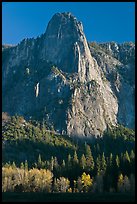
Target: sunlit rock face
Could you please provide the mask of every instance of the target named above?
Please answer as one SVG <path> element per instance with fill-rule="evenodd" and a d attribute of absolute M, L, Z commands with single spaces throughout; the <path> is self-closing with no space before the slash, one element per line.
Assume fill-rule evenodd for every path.
<path fill-rule="evenodd" d="M 128 43 L 118 44 L 114 42 L 100 44 L 87 42 L 83 29 L 82 23 L 77 20 L 71 13 L 58 13 L 53 16 L 48 25 L 45 33 L 35 39 L 25 39 L 16 46 L 3 46 L 2 77 L 2 87 L 3 111 L 12 114 L 20 114 L 27 118 L 32 118 L 44 121 L 51 127 L 52 126 L 57 131 L 61 133 L 83 138 L 87 137 L 92 138 L 102 135 L 104 130 L 108 127 L 119 123 L 129 127 L 134 127 L 134 90 L 135 86 L 134 75 L 134 55 L 135 47 L 134 43 Z"/>
<path fill-rule="evenodd" d="M 52 18 L 49 23 L 45 35 L 44 33 L 45 39 L 44 43 L 45 45 L 42 51 L 42 58 L 44 58 L 58 66 L 63 71 L 69 73 L 78 73 L 79 77 L 81 81 L 87 80 L 88 77 L 91 78 L 89 68 L 89 67 L 94 65 L 93 59 L 91 56 L 85 36 L 83 32 L 83 27 L 81 22 L 77 21 L 77 19 L 70 13 L 56 13 Z M 96 73 L 96 71 L 92 70 L 92 78 Z"/>

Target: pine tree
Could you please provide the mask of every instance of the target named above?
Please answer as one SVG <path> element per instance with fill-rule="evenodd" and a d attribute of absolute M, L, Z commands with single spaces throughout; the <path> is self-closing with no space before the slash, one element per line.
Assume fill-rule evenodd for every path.
<path fill-rule="evenodd" d="M 120 160 L 118 155 L 116 155 L 116 165 L 119 169 L 120 165 Z"/>
<path fill-rule="evenodd" d="M 131 188 L 130 180 L 129 180 L 128 176 L 125 175 L 124 177 L 123 174 L 120 174 L 118 178 L 118 184 L 117 188 L 118 186 L 118 191 L 123 192 L 130 192 Z"/>
<path fill-rule="evenodd" d="M 76 150 L 74 153 L 73 162 L 74 165 L 78 164 L 79 162 Z"/>
<path fill-rule="evenodd" d="M 86 144 L 85 147 L 86 157 L 91 157 L 91 150 L 90 146 Z"/>
<path fill-rule="evenodd" d="M 131 171 L 131 165 L 132 165 L 129 154 L 128 155 L 128 151 L 127 150 L 124 154 L 123 159 L 123 172 L 127 175 L 129 175 Z"/>
<path fill-rule="evenodd" d="M 125 175 L 124 180 L 124 191 L 126 192 L 130 192 L 130 187 L 131 187 L 129 178 L 127 178 L 129 177 Z"/>
<path fill-rule="evenodd" d="M 50 170 L 53 171 L 54 164 L 54 160 L 53 156 L 51 156 L 50 165 Z"/>
<path fill-rule="evenodd" d="M 16 169 L 16 165 L 14 161 L 12 164 L 12 168 L 15 169 Z"/>
<path fill-rule="evenodd" d="M 110 154 L 109 161 L 109 166 L 112 167 L 113 160 L 113 156 L 111 152 Z"/>
<path fill-rule="evenodd" d="M 83 184 L 81 178 L 82 177 L 78 177 L 77 183 L 75 180 L 76 184 L 74 185 L 75 191 L 76 193 L 77 191 L 80 192 L 83 190 Z M 77 184 L 77 189 L 76 187 Z"/>
<path fill-rule="evenodd" d="M 80 166 L 83 168 L 81 169 L 85 169 L 86 163 L 86 159 L 84 154 L 82 154 L 80 161 Z"/>
<path fill-rule="evenodd" d="M 124 160 L 129 162 L 130 164 L 130 158 L 128 152 L 126 151 L 124 155 Z"/>
<path fill-rule="evenodd" d="M 98 157 L 96 159 L 96 163 L 97 175 L 100 175 L 101 169 L 101 158 L 99 154 Z"/>
<path fill-rule="evenodd" d="M 50 161 L 47 160 L 46 163 L 47 169 L 51 169 L 51 166 Z"/>
<path fill-rule="evenodd" d="M 20 167 L 22 169 L 24 169 L 24 164 L 25 163 L 21 162 Z"/>
<path fill-rule="evenodd" d="M 42 167 L 42 162 L 40 153 L 38 157 L 38 160 L 37 164 L 39 165 L 37 165 L 39 169 Z"/>
<path fill-rule="evenodd" d="M 96 147 L 97 153 L 100 153 L 100 145 L 97 143 Z"/>
<path fill-rule="evenodd" d="M 65 169 L 66 165 L 65 160 L 63 160 L 62 163 L 62 168 Z"/>
<path fill-rule="evenodd" d="M 135 174 L 135 154 L 133 150 L 131 150 L 130 157 L 131 165 L 130 163 L 131 167 L 131 172 Z"/>
<path fill-rule="evenodd" d="M 59 166 L 58 162 L 57 157 L 54 157 L 54 167 L 57 169 Z"/>
<path fill-rule="evenodd" d="M 28 163 L 26 159 L 25 161 L 25 166 L 24 164 L 25 170 L 28 170 Z"/>
<path fill-rule="evenodd" d="M 41 123 L 40 126 L 40 127 L 42 131 L 43 134 L 44 132 L 45 127 L 46 129 L 45 120 L 45 119 L 43 118 Z"/>
<path fill-rule="evenodd" d="M 68 168 L 71 168 L 72 164 L 72 159 L 70 153 L 68 156 L 68 161 L 67 162 Z"/>
<path fill-rule="evenodd" d="M 54 177 L 53 188 L 53 192 L 59 192 L 59 187 L 57 181 L 56 177 L 55 179 Z"/>
<path fill-rule="evenodd" d="M 133 150 L 131 150 L 130 156 L 130 160 L 134 160 L 135 158 L 135 154 Z"/>
<path fill-rule="evenodd" d="M 105 157 L 104 152 L 103 152 L 101 160 L 101 169 L 104 173 L 106 170 L 106 168 L 107 166 Z"/>
<path fill-rule="evenodd" d="M 95 177 L 93 185 L 95 185 L 93 187 L 95 191 L 100 192 L 100 193 L 103 192 L 103 185 L 104 187 L 103 181 L 103 177 L 102 173 L 99 174 L 95 176 L 97 177 Z"/>
<path fill-rule="evenodd" d="M 133 192 L 134 194 L 135 190 L 135 178 L 134 174 L 131 174 L 130 177 L 130 188 L 131 192 Z"/>
<path fill-rule="evenodd" d="M 89 171 L 94 169 L 94 161 L 91 150 L 89 145 L 86 145 L 86 169 Z"/>

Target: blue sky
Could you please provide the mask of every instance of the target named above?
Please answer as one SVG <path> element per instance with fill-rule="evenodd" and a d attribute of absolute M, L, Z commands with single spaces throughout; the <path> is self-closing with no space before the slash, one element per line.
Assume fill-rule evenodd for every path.
<path fill-rule="evenodd" d="M 2 44 L 16 44 L 25 38 L 35 37 L 35 38 L 45 32 L 48 23 L 51 18 L 55 13 L 60 12 L 71 12 L 79 20 L 83 22 L 84 31 L 88 41 L 104 42 L 113 41 L 120 43 L 127 41 L 135 41 L 135 2 L 6 2 L 2 4 Z"/>

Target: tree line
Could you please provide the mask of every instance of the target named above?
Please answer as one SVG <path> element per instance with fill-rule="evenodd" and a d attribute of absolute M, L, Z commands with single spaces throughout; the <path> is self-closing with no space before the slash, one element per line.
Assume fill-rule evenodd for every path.
<path fill-rule="evenodd" d="M 134 192 L 135 188 L 135 155 L 134 146 L 135 142 L 134 131 L 119 125 L 117 128 L 108 129 L 104 134 L 102 138 L 92 141 L 85 141 L 84 143 L 80 140 L 76 140 L 65 136 L 50 134 L 47 130 L 46 124 L 44 122 L 32 121 L 27 121 L 21 116 L 16 116 L 10 117 L 6 115 L 3 115 L 3 127 L 2 131 L 3 147 L 2 187 L 3 192 L 9 191 L 22 192 L 35 192 L 39 191 L 50 192 Z M 22 154 L 26 156 L 23 159 Z"/>

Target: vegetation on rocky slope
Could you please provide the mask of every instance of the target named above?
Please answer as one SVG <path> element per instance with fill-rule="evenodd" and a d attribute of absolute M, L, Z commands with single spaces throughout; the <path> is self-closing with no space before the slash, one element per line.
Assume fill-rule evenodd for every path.
<path fill-rule="evenodd" d="M 103 138 L 97 139 L 93 141 L 88 140 L 84 142 L 80 140 L 73 139 L 67 136 L 57 134 L 53 131 L 47 131 L 46 124 L 35 121 L 27 121 L 21 116 L 13 116 L 11 117 L 4 113 L 2 122 L 3 124 L 3 157 L 2 180 L 3 192 L 7 191 L 26 192 L 70 192 L 129 192 L 134 191 L 135 158 L 134 145 L 135 136 L 133 130 L 120 126 L 116 128 L 108 129 L 104 134 Z"/>

